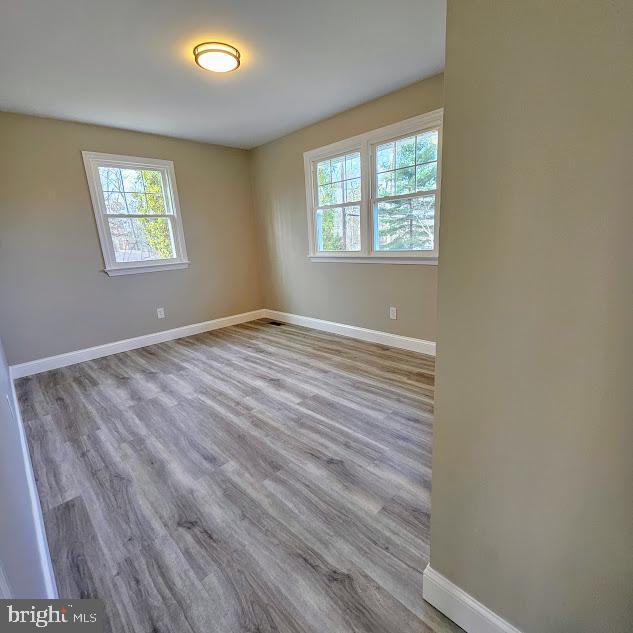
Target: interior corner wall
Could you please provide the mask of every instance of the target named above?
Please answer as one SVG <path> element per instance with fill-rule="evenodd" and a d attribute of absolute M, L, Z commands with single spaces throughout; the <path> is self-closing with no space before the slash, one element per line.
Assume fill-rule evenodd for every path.
<path fill-rule="evenodd" d="M 306 150 L 442 107 L 443 81 L 440 74 L 354 108 L 251 151 L 247 151 L 105 127 L 10 113 L 0 113 L 0 330 L 9 364 L 16 364 L 265 307 L 428 340 L 435 341 L 437 267 L 422 265 L 310 263 L 307 259 L 307 227 L 302 153 Z M 160 158 L 174 161 L 190 265 L 189 269 L 108 277 L 103 271 L 103 261 L 81 155 L 82 150 Z M 398 321 L 388 319 L 388 306 L 398 307 Z M 155 308 L 164 307 L 168 318 L 158 321 Z"/>
<path fill-rule="evenodd" d="M 633 630 L 633 391 L 630 380 L 633 375 L 633 174 L 633 3 L 622 0 L 529 0 L 506 2 L 449 0 L 446 48 L 442 218 L 440 248 L 436 421 L 434 426 L 431 567 L 525 633 L 625 633 Z"/>
<path fill-rule="evenodd" d="M 0 112 L 0 331 L 10 365 L 262 308 L 259 243 L 256 237 L 250 183 L 250 157 L 248 151 L 110 128 Z M 103 271 L 104 265 L 82 159 L 81 150 L 166 159 L 174 162 L 187 249 L 191 264 L 188 269 L 108 277 Z M 164 306 L 167 318 L 158 321 L 155 308 Z"/>
<path fill-rule="evenodd" d="M 54 593 L 49 586 L 49 577 L 45 572 L 48 568 L 49 560 L 44 561 L 43 529 L 39 507 L 35 516 L 37 502 L 34 498 L 34 482 L 19 423 L 19 412 L 15 411 L 15 404 L 8 367 L 0 339 L 0 505 L 2 516 L 0 523 L 0 572 L 8 587 L 0 586 L 0 597 L 53 598 Z M 2 595 L 3 590 L 10 595 Z"/>
<path fill-rule="evenodd" d="M 443 103 L 443 76 L 437 75 L 349 110 L 261 146 L 252 151 L 252 177 L 258 232 L 265 247 L 262 264 L 264 272 L 264 298 L 267 308 L 312 317 L 433 341 L 436 337 L 437 265 L 413 265 L 313 262 L 308 260 L 308 233 L 303 158 L 303 152 L 442 107 Z M 389 320 L 389 305 L 398 307 L 398 320 Z"/>

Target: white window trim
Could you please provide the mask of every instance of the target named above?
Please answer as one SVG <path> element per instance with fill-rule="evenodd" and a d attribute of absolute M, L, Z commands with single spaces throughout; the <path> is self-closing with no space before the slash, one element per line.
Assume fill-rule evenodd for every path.
<path fill-rule="evenodd" d="M 439 255 L 438 246 L 440 215 L 442 138 L 443 108 L 442 108 L 390 125 L 318 148 L 304 152 L 304 166 L 308 223 L 308 259 L 317 262 L 380 263 L 407 264 L 437 264 Z M 434 225 L 434 251 L 425 251 L 387 252 L 374 250 L 373 229 L 374 154 L 375 145 L 405 136 L 414 132 L 422 132 L 430 129 L 439 129 L 439 135 L 437 165 L 437 183 Z M 361 251 L 348 252 L 320 252 L 316 250 L 316 231 L 315 216 L 317 207 L 316 192 L 316 165 L 319 161 L 355 151 L 360 152 L 361 158 L 361 223 Z"/>
<path fill-rule="evenodd" d="M 99 237 L 105 265 L 104 272 L 111 276 L 187 268 L 190 263 L 187 256 L 173 161 L 131 156 L 82 151 L 83 159 Z M 116 262 L 109 226 L 106 220 L 107 216 L 104 198 L 98 171 L 99 166 L 112 166 L 139 169 L 146 168 L 161 171 L 166 202 L 172 210 L 173 234 L 176 257 L 163 260 L 152 260 L 136 262 Z"/>

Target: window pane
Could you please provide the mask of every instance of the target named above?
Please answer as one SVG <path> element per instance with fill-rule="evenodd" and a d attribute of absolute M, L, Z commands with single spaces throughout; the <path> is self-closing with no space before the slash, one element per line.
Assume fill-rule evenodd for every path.
<path fill-rule="evenodd" d="M 331 208 L 323 210 L 319 209 L 316 215 L 316 224 L 317 246 L 317 251 L 340 251 L 344 250 L 343 228 L 342 217 L 342 208 Z"/>
<path fill-rule="evenodd" d="M 421 163 L 437 160 L 438 132 L 437 129 L 432 131 L 426 132 L 417 136 L 416 143 L 416 163 L 420 164 Z"/>
<path fill-rule="evenodd" d="M 156 170 L 140 170 L 99 167 L 100 180 L 102 187 L 107 214 L 164 214 L 171 210 L 167 208 L 164 194 L 161 171 Z"/>
<path fill-rule="evenodd" d="M 354 152 L 349 154 L 318 162 L 316 166 L 317 186 L 317 206 L 338 205 L 348 202 L 361 201 L 361 181 L 360 176 L 361 166 L 360 152 Z"/>
<path fill-rule="evenodd" d="M 361 166 L 360 161 L 360 153 L 356 153 L 345 156 L 346 163 L 345 166 L 345 176 L 347 179 L 360 177 Z"/>
<path fill-rule="evenodd" d="M 104 197 L 106 208 L 106 213 L 113 214 L 125 214 L 128 212 L 123 194 L 114 192 L 104 192 Z"/>
<path fill-rule="evenodd" d="M 437 189 L 437 146 L 439 138 L 438 129 L 399 139 L 390 143 L 385 143 L 376 147 L 375 197 L 379 199 L 387 197 L 405 195 Z"/>
<path fill-rule="evenodd" d="M 102 190 L 106 191 L 123 192 L 123 187 L 120 168 L 112 168 L 100 167 L 98 168 Z"/>
<path fill-rule="evenodd" d="M 168 259 L 175 257 L 175 250 L 170 221 L 166 218 L 108 218 L 115 255 L 115 260 L 117 263 Z"/>
<path fill-rule="evenodd" d="M 165 200 L 162 194 L 146 193 L 147 207 L 147 213 L 154 214 L 166 214 Z"/>
<path fill-rule="evenodd" d="M 145 192 L 150 193 L 159 194 L 163 195 L 162 179 L 161 172 L 154 170 L 142 170 L 143 178 L 144 182 Z"/>
<path fill-rule="evenodd" d="M 339 204 L 343 202 L 343 183 L 341 182 L 325 185 L 319 187 L 318 196 L 318 204 L 320 205 Z"/>
<path fill-rule="evenodd" d="M 318 191 L 318 204 L 320 205 L 335 204 L 334 195 L 334 190 L 332 185 L 327 184 L 319 186 Z"/>
<path fill-rule="evenodd" d="M 360 243 L 360 207 L 345 207 L 344 211 L 346 220 L 346 244 L 345 249 L 348 251 L 359 251 L 361 246 Z"/>
<path fill-rule="evenodd" d="M 409 251 L 413 250 L 424 251 L 433 250 L 434 240 L 435 195 L 376 203 L 376 233 L 374 237 L 375 249 L 381 251 Z"/>
<path fill-rule="evenodd" d="M 360 251 L 360 206 L 351 206 L 317 210 L 316 221 L 317 250 L 321 252 L 348 251 Z"/>
<path fill-rule="evenodd" d="M 432 162 L 422 165 L 418 165 L 416 168 L 416 191 L 428 191 L 436 188 L 437 162 Z"/>
<path fill-rule="evenodd" d="M 415 136 L 401 139 L 396 142 L 396 168 L 408 167 L 414 165 L 416 161 L 415 158 L 416 141 Z"/>
<path fill-rule="evenodd" d="M 394 194 L 394 172 L 385 172 L 377 175 L 377 197 L 382 197 L 392 195 Z"/>
<path fill-rule="evenodd" d="M 379 145 L 376 149 L 376 171 L 381 172 L 394 169 L 395 161 L 394 157 L 395 155 L 395 146 L 393 142 L 382 145 Z"/>
<path fill-rule="evenodd" d="M 121 173 L 123 181 L 123 187 L 125 192 L 144 192 L 143 175 L 142 170 L 130 169 L 121 169 Z"/>
<path fill-rule="evenodd" d="M 411 193 L 415 193 L 415 167 L 409 167 L 407 168 L 399 169 L 395 171 L 396 176 L 395 193 L 397 195 Z"/>
<path fill-rule="evenodd" d="M 355 179 L 345 181 L 346 190 L 345 193 L 345 202 L 351 202 L 360 201 L 361 197 L 361 182 L 359 177 Z"/>
<path fill-rule="evenodd" d="M 344 178 L 344 170 L 345 158 L 346 157 L 342 156 L 331 160 L 331 166 L 332 182 L 341 182 Z"/>
<path fill-rule="evenodd" d="M 142 193 L 125 193 L 125 199 L 127 204 L 128 212 L 131 214 L 144 214 L 148 213 L 146 196 Z"/>
<path fill-rule="evenodd" d="M 319 185 L 329 184 L 331 181 L 330 160 L 320 161 L 322 162 L 317 163 L 317 180 Z"/>

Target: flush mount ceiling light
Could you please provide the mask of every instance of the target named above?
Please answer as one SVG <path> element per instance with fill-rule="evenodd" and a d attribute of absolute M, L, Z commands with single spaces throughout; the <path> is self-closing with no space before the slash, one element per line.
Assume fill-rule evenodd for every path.
<path fill-rule="evenodd" d="M 218 42 L 205 42 L 196 46 L 193 51 L 196 63 L 203 69 L 220 73 L 230 72 L 238 68 L 240 64 L 240 52 L 234 47 L 224 43 Z"/>

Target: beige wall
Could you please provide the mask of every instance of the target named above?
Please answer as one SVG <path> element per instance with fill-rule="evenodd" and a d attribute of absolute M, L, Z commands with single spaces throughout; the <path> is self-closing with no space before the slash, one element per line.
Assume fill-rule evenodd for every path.
<path fill-rule="evenodd" d="M 255 309 L 261 307 L 258 244 L 255 239 L 251 197 L 248 152 L 221 147 L 120 130 L 0 112 L 0 333 L 5 343 L 8 360 L 12 364 Z M 110 277 L 103 273 L 103 261 L 80 150 L 144 156 L 174 161 L 190 265 L 189 269 Z M 157 306 L 164 306 L 168 317 L 158 321 L 156 313 Z"/>
<path fill-rule="evenodd" d="M 441 107 L 443 87 L 441 74 L 345 112 L 249 152 L 146 134 L 0 112 L 0 335 L 4 337 L 8 361 L 13 364 L 259 308 L 266 307 L 435 341 L 437 266 L 311 263 L 307 259 L 307 230 L 303 165 L 303 151 Z M 174 160 L 190 264 L 190 269 L 114 277 L 102 273 L 103 263 L 80 150 L 144 156 Z M 389 305 L 398 306 L 398 321 L 388 320 Z M 164 305 L 168 318 L 157 320 L 155 308 Z"/>
<path fill-rule="evenodd" d="M 625 633 L 633 630 L 633 366 L 633 208 L 633 4 L 620 0 L 587 0 L 502 2 L 449 0 L 446 72 L 442 223 L 440 241 L 437 415 L 434 432 L 431 563 L 434 568 L 526 633 Z"/>
<path fill-rule="evenodd" d="M 442 76 L 438 75 L 345 112 L 260 147 L 253 151 L 253 185 L 260 230 L 266 247 L 263 265 L 265 307 L 434 341 L 436 333 L 436 301 L 437 267 L 424 265 L 364 264 L 310 262 L 307 258 L 308 235 L 303 160 L 303 152 L 432 110 L 442 106 L 443 85 Z M 398 306 L 398 321 L 388 320 L 389 305 Z"/>

